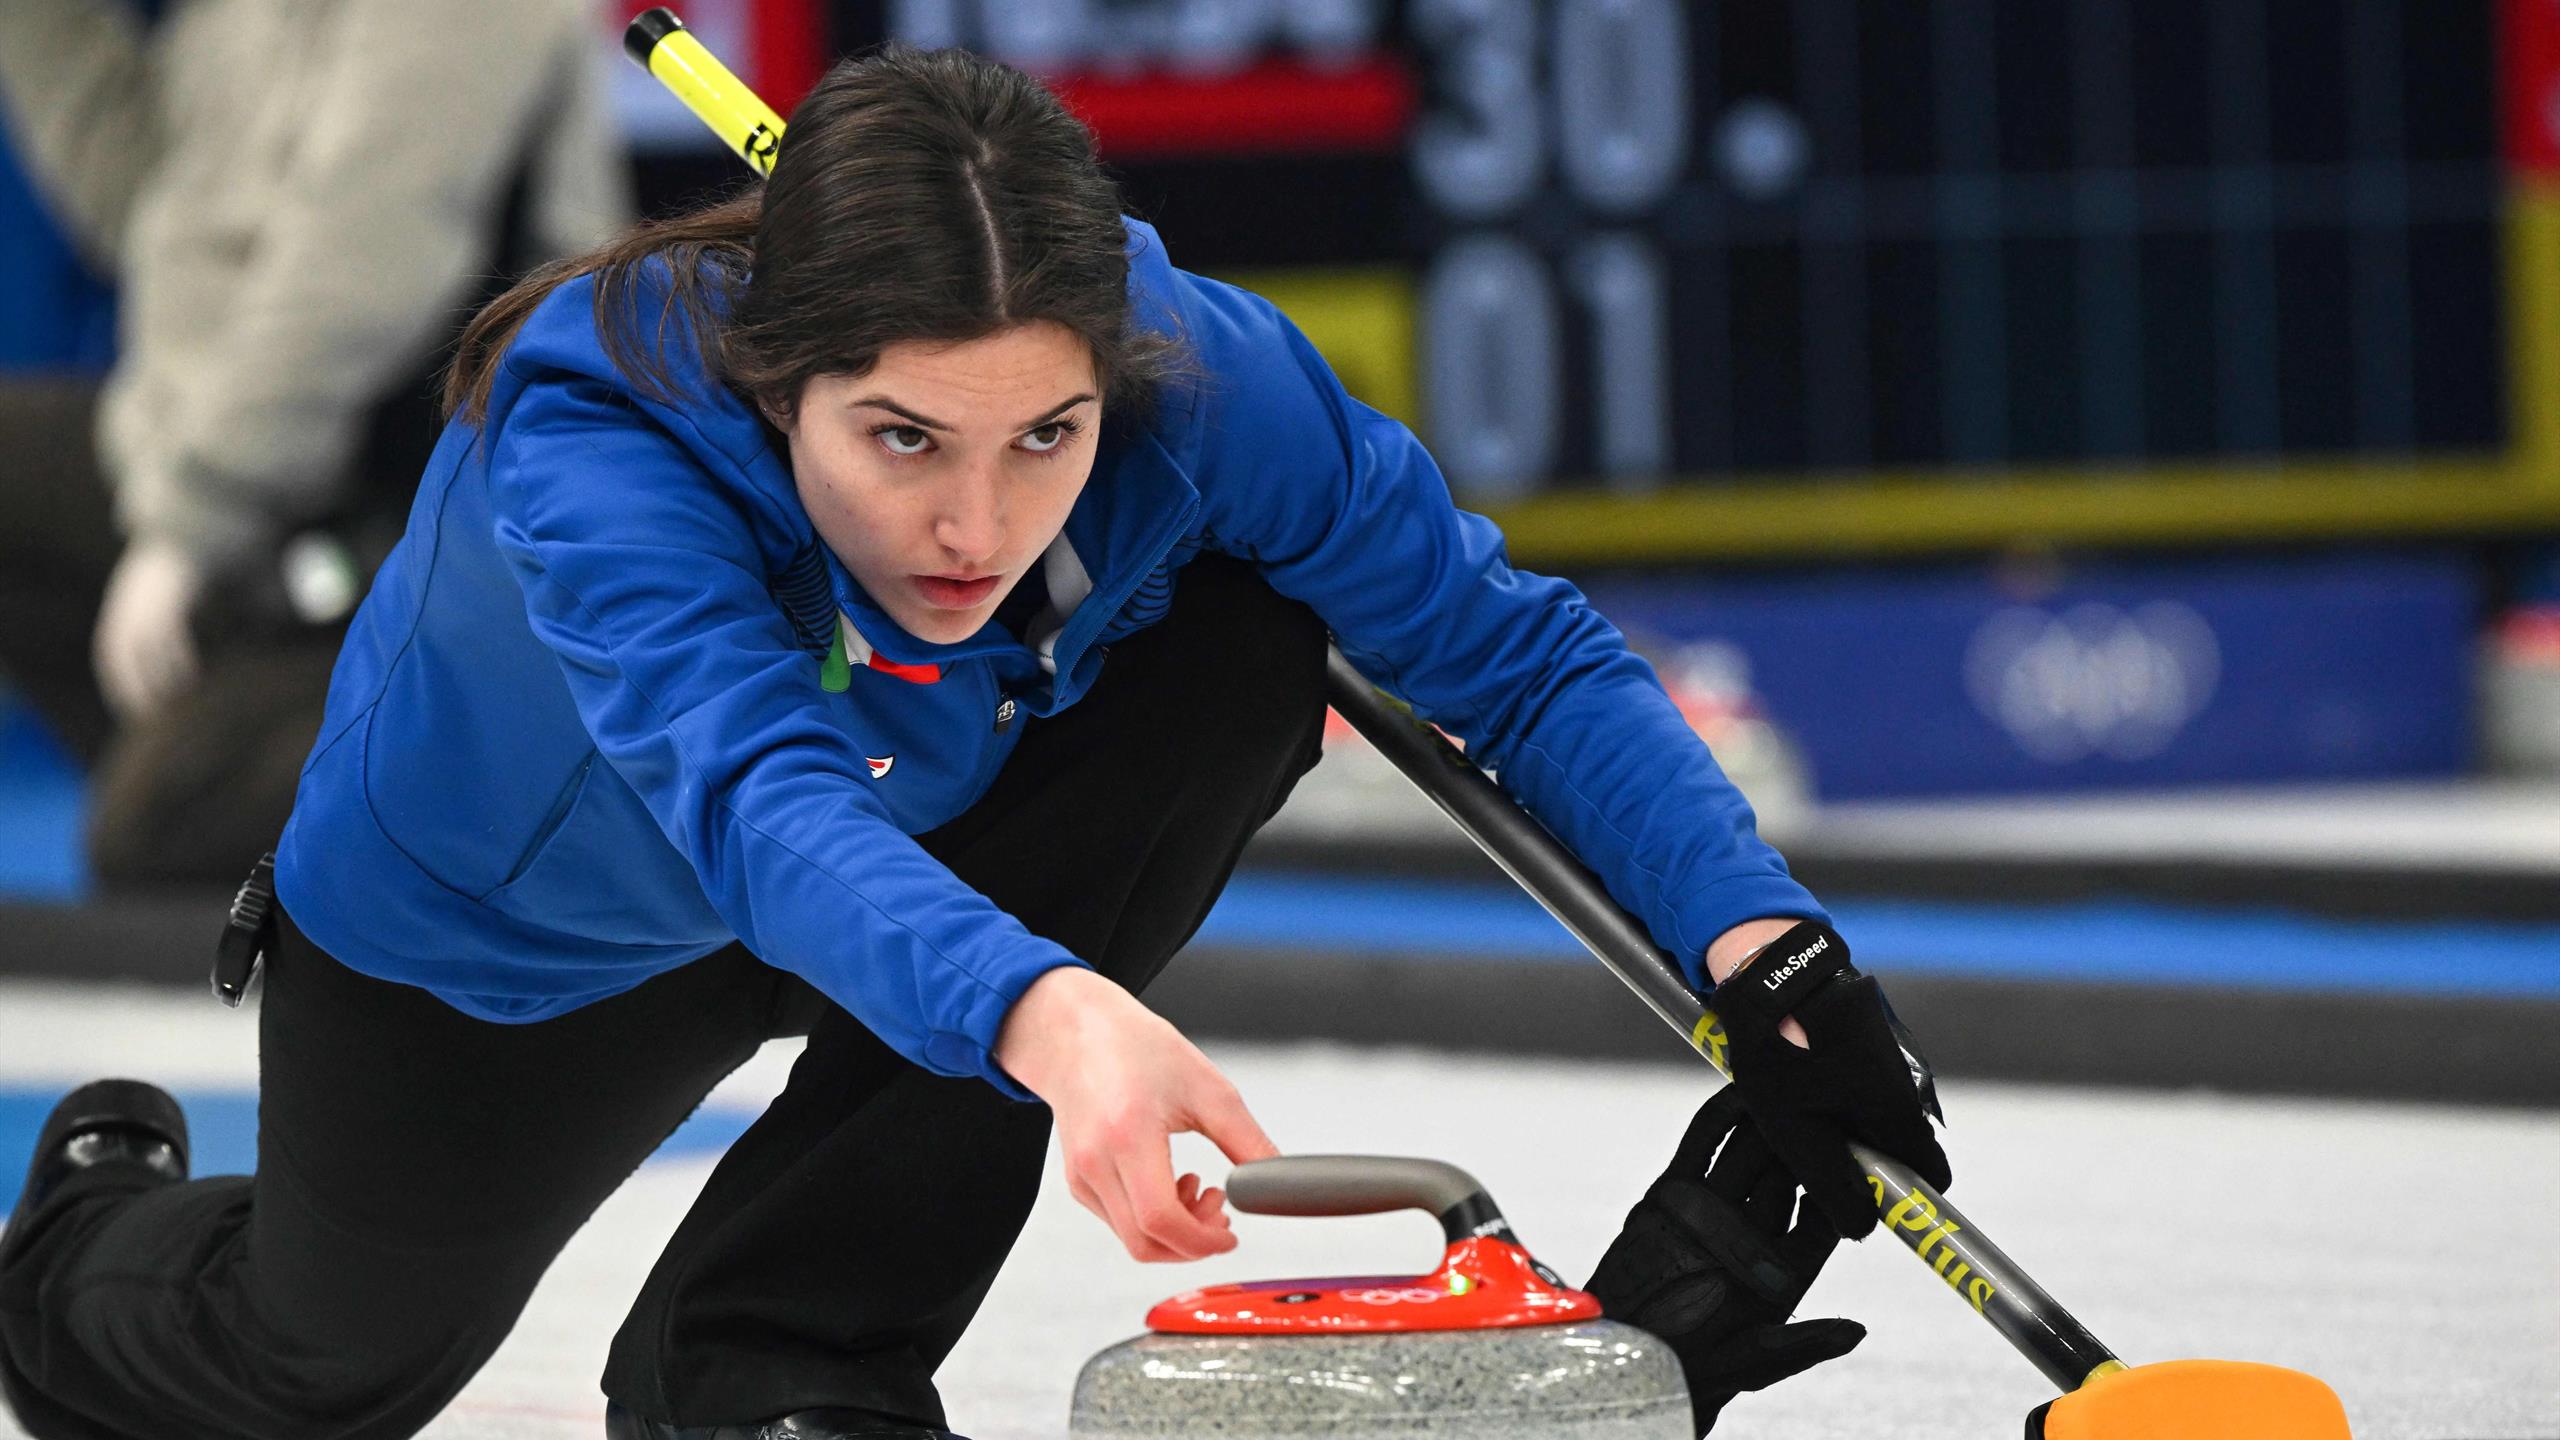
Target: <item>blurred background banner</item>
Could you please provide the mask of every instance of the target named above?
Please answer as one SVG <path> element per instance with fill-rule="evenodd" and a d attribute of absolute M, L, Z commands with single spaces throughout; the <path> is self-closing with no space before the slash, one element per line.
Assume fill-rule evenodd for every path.
<path fill-rule="evenodd" d="M 2477 582 L 2463 556 L 2350 551 L 2332 555 L 2121 564 L 2025 577 L 1957 572 L 1838 571 L 1770 579 L 1628 579 L 1593 585 L 1592 601 L 1623 628 L 1651 638 L 1672 671 L 1741 667 L 1766 714 L 1798 742 L 1824 801 L 2069 788 L 2457 775 L 2473 750 L 2468 649 L 2478 607 Z"/>

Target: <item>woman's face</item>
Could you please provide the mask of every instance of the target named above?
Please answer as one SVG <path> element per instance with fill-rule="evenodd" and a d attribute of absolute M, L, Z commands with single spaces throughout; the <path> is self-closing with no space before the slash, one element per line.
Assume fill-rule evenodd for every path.
<path fill-rule="evenodd" d="M 912 636 L 936 644 L 974 635 L 1057 536 L 1091 473 L 1102 406 L 1089 347 L 1067 328 L 1043 320 L 963 343 L 893 343 L 861 377 L 827 376 L 809 381 L 785 433 L 799 495 L 819 534 L 869 596 Z"/>

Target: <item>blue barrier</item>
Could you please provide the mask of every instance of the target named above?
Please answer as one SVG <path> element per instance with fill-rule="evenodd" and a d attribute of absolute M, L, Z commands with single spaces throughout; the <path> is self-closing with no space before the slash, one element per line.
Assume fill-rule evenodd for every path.
<path fill-rule="evenodd" d="M 1823 798 L 2454 774 L 2468 765 L 2473 725 L 2472 656 L 2479 593 L 2471 562 L 2454 552 L 2365 551 L 2304 556 L 2171 559 L 2013 573 L 1982 564 L 1934 569 L 1834 570 L 1788 576 L 1603 578 L 1587 586 L 1595 604 L 1670 671 L 1685 668 L 1711 688 L 1740 680 L 1804 750 Z"/>

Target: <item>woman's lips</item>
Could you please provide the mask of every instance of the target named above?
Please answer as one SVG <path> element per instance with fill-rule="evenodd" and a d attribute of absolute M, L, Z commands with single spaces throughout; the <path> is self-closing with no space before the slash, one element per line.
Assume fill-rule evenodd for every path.
<path fill-rule="evenodd" d="M 913 576 L 915 585 L 927 603 L 938 608 L 953 610 L 965 610 L 977 607 L 991 596 L 1002 576 L 994 575 L 965 580 L 933 575 Z"/>

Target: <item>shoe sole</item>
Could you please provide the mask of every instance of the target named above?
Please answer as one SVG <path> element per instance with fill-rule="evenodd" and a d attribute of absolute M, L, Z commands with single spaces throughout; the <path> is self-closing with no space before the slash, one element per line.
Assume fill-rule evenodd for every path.
<path fill-rule="evenodd" d="M 136 1130 L 167 1145 L 175 1156 L 181 1175 L 192 1173 L 188 1133 L 182 1109 L 168 1092 L 141 1080 L 109 1079 L 85 1083 L 59 1101 L 41 1128 L 17 1202 L 9 1218 L 9 1228 L 14 1231 L 29 1212 L 40 1189 L 39 1178 L 75 1135 L 109 1129 Z"/>
<path fill-rule="evenodd" d="M 187 1128 L 182 1109 L 168 1092 L 147 1082 L 129 1079 L 106 1079 L 87 1083 L 67 1094 L 48 1117 L 38 1142 L 37 1155 L 51 1154 L 76 1134 L 110 1127 L 141 1130 L 171 1147 L 182 1169 L 192 1171 Z"/>

